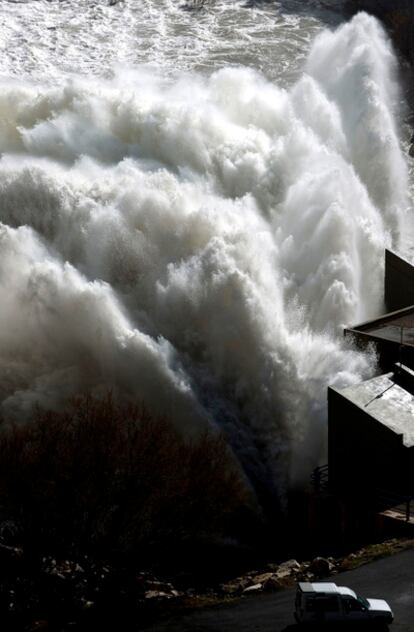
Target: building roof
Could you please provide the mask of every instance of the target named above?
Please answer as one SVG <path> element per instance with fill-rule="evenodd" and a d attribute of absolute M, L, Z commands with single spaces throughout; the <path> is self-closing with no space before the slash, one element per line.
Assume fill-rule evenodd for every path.
<path fill-rule="evenodd" d="M 402 365 L 397 365 L 394 372 L 379 376 L 363 382 L 340 389 L 336 388 L 333 389 L 354 404 L 363 409 L 366 413 L 397 434 L 402 435 L 403 444 L 407 447 L 414 446 L 414 371 Z"/>
<path fill-rule="evenodd" d="M 402 341 L 405 346 L 414 346 L 414 305 L 388 314 L 377 319 L 366 322 L 346 329 L 346 333 L 364 334 L 375 339 L 386 340 L 400 344 Z"/>

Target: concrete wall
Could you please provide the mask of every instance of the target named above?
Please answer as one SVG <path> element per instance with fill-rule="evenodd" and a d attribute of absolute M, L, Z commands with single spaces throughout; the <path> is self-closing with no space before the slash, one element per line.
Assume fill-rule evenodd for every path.
<path fill-rule="evenodd" d="M 414 266 L 391 251 L 386 250 L 385 255 L 385 301 L 388 311 L 396 311 L 412 305 L 414 305 Z"/>
<path fill-rule="evenodd" d="M 375 420 L 369 413 L 369 406 L 366 410 L 354 404 L 333 388 L 328 388 L 328 447 L 329 481 L 333 491 L 353 496 L 372 497 L 376 488 L 390 489 L 399 494 L 414 494 L 414 449 L 405 447 L 402 442 L 402 437 Z"/>

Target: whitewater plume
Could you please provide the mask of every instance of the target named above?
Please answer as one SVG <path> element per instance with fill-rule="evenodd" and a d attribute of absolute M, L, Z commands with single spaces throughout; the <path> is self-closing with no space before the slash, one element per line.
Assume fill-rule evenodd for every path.
<path fill-rule="evenodd" d="M 383 249 L 397 240 L 406 203 L 407 175 L 398 140 L 395 118 L 398 95 L 395 80 L 395 59 L 385 34 L 374 19 L 362 13 L 337 30 L 320 33 L 309 54 L 304 73 L 289 89 L 278 87 L 250 68 L 226 68 L 208 76 L 192 73 L 168 78 L 147 68 L 118 70 L 111 79 L 72 77 L 54 85 L 1 79 L 0 97 L 0 241 L 0 387 L 2 414 L 19 420 L 27 417 L 35 402 L 55 408 L 80 389 L 98 393 L 110 388 L 169 417 L 188 434 L 211 425 L 223 427 L 245 470 L 278 489 L 303 475 L 324 456 L 327 384 L 345 385 L 368 374 L 375 359 L 359 353 L 342 340 L 342 326 L 377 314 L 382 305 Z"/>

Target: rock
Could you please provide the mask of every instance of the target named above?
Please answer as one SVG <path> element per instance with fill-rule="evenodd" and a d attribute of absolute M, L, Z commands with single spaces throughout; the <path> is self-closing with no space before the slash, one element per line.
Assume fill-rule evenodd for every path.
<path fill-rule="evenodd" d="M 253 593 L 261 591 L 263 589 L 263 585 L 260 583 L 249 586 L 243 590 L 243 594 L 249 593 Z"/>
<path fill-rule="evenodd" d="M 312 561 L 309 567 L 309 571 L 315 575 L 315 576 L 320 577 L 325 576 L 329 574 L 332 566 L 328 560 L 322 557 L 315 557 Z"/>
<path fill-rule="evenodd" d="M 267 581 L 263 583 L 263 589 L 266 591 L 270 591 L 277 590 L 282 587 L 283 587 L 283 585 L 278 579 L 275 575 L 272 575 Z"/>
<path fill-rule="evenodd" d="M 147 591 L 170 592 L 174 589 L 172 584 L 167 582 L 163 582 L 153 579 L 150 580 L 146 580 L 145 582 L 145 586 L 147 590 Z"/>
<path fill-rule="evenodd" d="M 285 579 L 289 577 L 291 577 L 291 571 L 288 569 L 281 569 L 275 573 L 276 578 L 280 580 L 281 579 Z"/>
<path fill-rule="evenodd" d="M 145 599 L 166 599 L 171 598 L 171 594 L 161 591 L 154 590 L 150 590 L 145 593 Z"/>
<path fill-rule="evenodd" d="M 283 585 L 279 580 L 276 573 L 271 573 L 262 573 L 259 575 L 254 575 L 252 578 L 253 586 L 260 584 L 264 590 L 275 590 Z"/>
<path fill-rule="evenodd" d="M 292 573 L 292 572 L 296 572 L 301 570 L 301 566 L 299 562 L 295 559 L 291 559 L 285 562 L 284 562 L 279 565 L 279 570 L 287 570 Z"/>
<path fill-rule="evenodd" d="M 253 584 L 264 584 L 268 581 L 273 577 L 274 573 L 268 572 L 269 573 L 264 573 L 257 575 L 255 575 L 252 579 Z"/>
<path fill-rule="evenodd" d="M 236 594 L 241 593 L 243 589 L 239 582 L 231 582 L 224 584 L 220 585 L 220 590 L 225 594 Z"/>
<path fill-rule="evenodd" d="M 144 581 L 145 585 L 144 596 L 145 599 L 168 599 L 177 598 L 183 596 L 182 592 L 176 590 L 171 583 L 167 582 L 163 582 L 158 580 L 154 578 L 150 578 L 147 576 Z"/>
<path fill-rule="evenodd" d="M 255 579 L 260 575 L 250 573 L 244 576 L 238 577 L 220 586 L 221 591 L 227 594 L 234 594 L 241 593 L 248 587 L 261 582 Z"/>
<path fill-rule="evenodd" d="M 296 577 L 299 572 L 300 574 L 302 567 L 296 559 L 292 559 L 287 561 L 280 564 L 277 568 L 275 574 L 276 578 L 280 580 L 282 579 L 286 579 L 290 577 Z"/>

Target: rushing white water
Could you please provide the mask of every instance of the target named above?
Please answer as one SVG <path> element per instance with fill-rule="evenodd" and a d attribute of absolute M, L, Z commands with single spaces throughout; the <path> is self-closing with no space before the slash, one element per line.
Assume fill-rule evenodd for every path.
<path fill-rule="evenodd" d="M 23 73 L 60 80 L 63 73 L 110 75 L 114 64 L 124 65 L 150 64 L 168 74 L 177 70 L 208 72 L 230 65 L 242 65 L 258 69 L 279 82 L 288 80 L 304 62 L 311 40 L 325 23 L 334 24 L 341 20 L 339 11 L 344 0 L 326 0 L 320 8 L 320 0 L 188 0 L 120 0 L 116 3 L 103 0 L 5 0 L 1 6 L 2 17 L 0 47 L 2 72 L 21 77 Z"/>
<path fill-rule="evenodd" d="M 63 71 L 53 64 L 47 41 L 25 53 L 16 48 L 16 69 L 9 53 L 5 58 L 0 93 L 0 397 L 5 415 L 25 419 L 35 402 L 54 407 L 79 390 L 98 392 L 109 387 L 169 416 L 189 433 L 212 423 L 222 427 L 248 471 L 279 485 L 304 474 L 320 459 L 324 449 L 327 384 L 343 385 L 369 374 L 374 360 L 353 350 L 342 339 L 342 326 L 377 314 L 381 310 L 384 246 L 397 242 L 406 205 L 407 175 L 394 120 L 398 98 L 393 50 L 376 20 L 362 13 L 334 31 L 320 30 L 303 64 L 302 74 L 291 84 L 284 73 L 280 86 L 272 77 L 269 60 L 264 75 L 245 65 L 217 64 L 216 49 L 202 40 L 203 21 L 196 41 L 204 71 L 188 70 L 185 54 L 163 67 L 164 54 L 159 53 L 157 64 L 141 66 L 131 52 L 131 28 L 119 45 L 131 65 L 98 74 L 100 41 L 104 60 L 108 62 L 110 22 L 104 20 L 90 43 L 84 39 L 79 15 L 73 14 L 76 54 L 91 47 L 91 66 L 82 74 L 82 55 L 71 69 L 69 49 Z M 33 12 L 46 11 L 43 2 L 9 8 L 8 37 L 31 38 L 40 25 L 33 21 Z M 47 3 L 49 23 L 73 10 L 73 3 Z M 164 3 L 143 3 L 160 25 Z M 29 15 L 26 35 L 15 25 Z M 177 16 L 186 23 L 192 17 L 176 7 Z M 257 11 L 255 28 L 260 31 L 259 17 L 271 9 Z M 89 5 L 104 14 L 111 8 Z M 239 15 L 243 11 L 237 2 L 231 9 Z M 221 20 L 215 12 L 205 22 Z M 72 41 L 65 30 L 61 41 Z M 119 11 L 119 20 L 130 19 Z"/>

